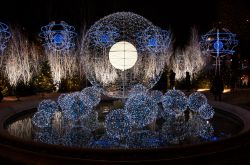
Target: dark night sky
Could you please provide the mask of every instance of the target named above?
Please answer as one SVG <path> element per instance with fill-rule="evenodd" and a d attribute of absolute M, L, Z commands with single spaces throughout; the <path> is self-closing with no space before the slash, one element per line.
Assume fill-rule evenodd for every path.
<path fill-rule="evenodd" d="M 40 27 L 47 24 L 51 21 L 58 21 L 63 20 L 72 25 L 79 31 L 84 23 L 88 28 L 96 21 L 106 15 L 119 11 L 131 11 L 143 16 L 151 21 L 156 25 L 162 28 L 167 29 L 171 28 L 173 32 L 175 41 L 179 46 L 183 46 L 187 42 L 190 32 L 190 28 L 195 25 L 198 29 L 200 33 L 205 33 L 211 29 L 220 21 L 227 28 L 233 32 L 239 34 L 240 39 L 244 42 L 242 49 L 244 53 L 250 52 L 249 36 L 250 22 L 250 3 L 245 0 L 240 1 L 228 0 L 204 0 L 197 1 L 187 0 L 183 1 L 177 0 L 172 1 L 168 0 L 85 0 L 9 0 L 5 0 L 0 7 L 0 21 L 1 21 L 13 26 L 18 25 L 25 28 L 30 34 L 36 34 L 40 31 Z"/>

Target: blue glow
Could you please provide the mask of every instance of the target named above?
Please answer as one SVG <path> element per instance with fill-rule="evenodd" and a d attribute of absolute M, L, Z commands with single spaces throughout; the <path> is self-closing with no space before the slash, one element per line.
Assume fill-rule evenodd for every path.
<path fill-rule="evenodd" d="M 55 34 L 53 39 L 54 43 L 58 45 L 59 44 L 63 44 L 64 40 L 64 38 L 62 34 Z"/>
<path fill-rule="evenodd" d="M 158 46 L 156 38 L 150 38 L 148 42 L 148 46 L 153 47 L 154 47 Z"/>
<path fill-rule="evenodd" d="M 216 49 L 216 51 L 220 51 L 223 47 L 223 43 L 222 42 L 217 40 L 214 44 L 214 49 Z"/>

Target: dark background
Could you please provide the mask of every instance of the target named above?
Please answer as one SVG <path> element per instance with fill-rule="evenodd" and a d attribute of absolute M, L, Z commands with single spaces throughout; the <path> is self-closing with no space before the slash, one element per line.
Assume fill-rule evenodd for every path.
<path fill-rule="evenodd" d="M 237 34 L 241 44 L 238 47 L 238 52 L 244 57 L 248 57 L 250 53 L 250 1 L 246 0 L 208 0 L 193 1 L 187 0 L 183 1 L 175 0 L 173 1 L 167 0 L 90 0 L 7 0 L 1 1 L 0 8 L 0 21 L 12 26 L 19 26 L 26 30 L 30 35 L 36 35 L 40 32 L 40 27 L 45 25 L 52 21 L 59 21 L 63 20 L 69 24 L 75 26 L 78 33 L 84 25 L 90 27 L 94 22 L 107 15 L 119 11 L 131 11 L 143 16 L 154 23 L 156 25 L 164 29 L 171 29 L 174 35 L 174 46 L 178 46 L 182 47 L 187 43 L 190 33 L 190 28 L 196 26 L 200 34 L 204 34 L 211 29 L 219 25 L 229 29 L 232 32 Z"/>

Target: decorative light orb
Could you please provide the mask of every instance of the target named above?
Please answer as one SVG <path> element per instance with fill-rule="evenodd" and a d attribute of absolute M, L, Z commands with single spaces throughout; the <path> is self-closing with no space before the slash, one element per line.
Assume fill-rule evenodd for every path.
<path fill-rule="evenodd" d="M 47 113 L 52 114 L 56 112 L 57 109 L 58 111 L 58 105 L 55 101 L 48 99 L 49 100 L 44 100 L 41 102 L 40 103 L 38 106 L 38 111 L 40 111 L 38 112 L 43 111 Z"/>
<path fill-rule="evenodd" d="M 137 60 L 137 56 L 138 57 L 136 48 L 130 43 L 125 41 L 121 41 L 116 43 L 110 48 L 109 55 L 109 60 L 113 67 L 114 67 L 123 71 L 131 68 L 134 66 Z"/>
<path fill-rule="evenodd" d="M 118 110 L 113 110 L 107 114 L 107 115 L 105 119 L 105 127 L 107 134 L 110 138 L 114 138 L 119 139 L 126 137 L 132 130 L 131 121 L 127 112 L 123 109 L 116 109 Z"/>
<path fill-rule="evenodd" d="M 188 99 L 188 105 L 191 110 L 195 112 L 198 112 L 200 107 L 206 104 L 207 104 L 207 99 L 205 95 L 199 92 L 195 92 L 191 94 Z"/>
<path fill-rule="evenodd" d="M 70 120 L 77 120 L 81 117 L 84 117 L 89 115 L 93 110 L 93 105 L 91 101 L 89 100 L 89 96 L 87 96 L 83 93 L 81 92 L 77 92 L 65 95 L 64 95 L 61 97 L 59 97 L 59 104 L 61 108 L 64 118 Z"/>
<path fill-rule="evenodd" d="M 99 88 L 92 86 L 94 87 L 89 87 L 85 88 L 81 91 L 82 95 L 88 97 L 86 98 L 89 102 L 89 105 L 94 107 L 98 105 L 100 103 L 101 99 L 101 90 Z"/>
<path fill-rule="evenodd" d="M 162 104 L 165 112 L 168 113 L 180 113 L 184 112 L 187 108 L 187 98 L 183 92 L 179 90 L 169 90 L 162 98 Z M 174 112 L 171 112 L 172 111 Z"/>
<path fill-rule="evenodd" d="M 58 109 L 59 108 L 57 103 L 55 101 L 49 100 L 44 100 L 39 104 L 38 109 L 38 111 L 36 112 L 32 118 L 32 122 L 36 127 L 40 128 L 49 127 L 51 126 L 51 122 L 54 114 Z"/>
<path fill-rule="evenodd" d="M 200 44 L 202 49 L 205 54 L 208 54 L 214 56 L 222 56 L 231 54 L 231 55 L 235 53 L 235 52 L 234 48 L 238 45 L 239 41 L 237 40 L 236 39 L 236 34 L 232 33 L 227 29 L 223 28 L 219 29 L 214 28 L 204 35 L 201 36 L 201 40 Z"/>
<path fill-rule="evenodd" d="M 208 104 L 205 104 L 201 106 L 198 111 L 201 117 L 206 120 L 213 118 L 213 117 L 215 113 L 213 107 Z"/>
<path fill-rule="evenodd" d="M 42 27 L 41 29 L 41 33 L 39 35 L 42 39 L 43 37 L 45 41 L 44 46 L 50 50 L 59 51 L 69 50 L 71 48 L 75 46 L 74 42 L 73 41 L 74 37 L 76 37 L 75 29 L 74 27 L 67 24 L 66 22 L 62 21 L 60 23 L 52 22 L 47 25 Z"/>
<path fill-rule="evenodd" d="M 161 140 L 159 138 L 159 133 L 157 132 L 146 130 L 142 130 L 144 131 L 137 131 L 132 133 L 127 139 L 127 144 L 129 148 L 158 148 L 160 146 L 161 142 Z"/>
<path fill-rule="evenodd" d="M 9 29 L 7 25 L 1 22 L 0 23 L 0 50 L 3 51 L 6 47 L 8 45 L 6 45 L 10 37 L 11 37 L 11 32 L 10 34 Z"/>
<path fill-rule="evenodd" d="M 157 103 L 152 100 L 148 95 L 141 93 L 140 93 L 136 95 L 130 95 L 130 96 L 126 102 L 125 105 L 127 111 L 133 125 L 134 126 L 138 128 L 141 128 L 155 121 L 157 117 L 158 111 L 158 107 Z"/>
<path fill-rule="evenodd" d="M 45 111 L 40 111 L 36 112 L 32 118 L 32 121 L 33 125 L 34 125 L 39 128 L 51 127 L 51 123 L 53 116 L 53 114 L 49 113 L 48 113 Z"/>
<path fill-rule="evenodd" d="M 92 85 L 102 87 L 104 90 L 104 94 L 112 97 L 121 98 L 126 98 L 131 88 L 136 84 L 141 84 L 150 89 L 158 82 L 165 66 L 166 56 L 167 56 L 166 49 L 161 49 L 165 51 L 151 51 L 147 48 L 152 46 L 145 42 L 140 41 L 147 41 L 148 36 L 144 35 L 139 36 L 138 34 L 148 28 L 152 33 L 159 30 L 151 22 L 139 15 L 129 12 L 119 12 L 106 16 L 98 21 L 87 31 L 84 42 L 84 49 L 82 51 L 82 67 L 85 68 L 86 76 Z M 165 48 L 168 48 L 168 44 L 166 44 Z M 159 41 L 157 37 L 157 45 Z M 163 35 L 160 32 L 159 35 Z"/>
<path fill-rule="evenodd" d="M 214 48 L 216 51 L 220 51 L 223 47 L 223 43 L 221 41 L 217 40 L 218 41 L 214 42 Z"/>
<path fill-rule="evenodd" d="M 149 92 L 149 96 L 151 96 L 151 98 L 152 98 L 154 102 L 159 103 L 161 102 L 163 95 L 163 93 L 161 91 L 157 90 L 153 90 Z"/>

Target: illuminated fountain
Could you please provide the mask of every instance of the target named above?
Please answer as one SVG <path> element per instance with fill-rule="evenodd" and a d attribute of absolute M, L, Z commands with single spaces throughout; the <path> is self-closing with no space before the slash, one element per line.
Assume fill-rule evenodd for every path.
<path fill-rule="evenodd" d="M 171 146 L 177 146 L 187 144 L 195 144 L 219 139 L 228 135 L 222 135 L 215 131 L 212 120 L 215 115 L 215 111 L 212 106 L 208 104 L 207 99 L 204 95 L 198 92 L 193 93 L 188 96 L 180 90 L 169 90 L 164 94 L 160 91 L 150 89 L 156 84 L 160 78 L 169 55 L 171 40 L 169 32 L 161 29 L 142 17 L 136 14 L 128 12 L 120 12 L 106 16 L 95 23 L 87 32 L 81 49 L 80 60 L 80 67 L 85 68 L 86 76 L 93 86 L 85 88 L 81 91 L 77 92 L 62 94 L 56 100 L 45 100 L 40 103 L 36 112 L 25 119 L 25 122 L 32 131 L 25 131 L 27 134 L 26 138 L 43 143 L 80 148 L 119 149 L 128 149 L 165 148 Z M 43 32 L 44 38 L 48 41 L 47 50 L 57 54 L 59 52 L 68 52 L 69 47 L 63 48 L 64 41 L 71 43 L 75 34 L 71 31 L 56 31 L 51 34 L 50 24 Z M 191 47 L 195 47 L 195 58 L 196 62 L 192 62 L 192 53 L 189 52 L 191 66 L 194 73 L 202 68 L 196 68 L 201 60 L 200 48 L 197 45 L 197 39 L 194 35 L 193 43 Z M 104 95 L 111 97 L 109 106 L 104 111 L 102 108 L 102 96 Z M 19 135 L 15 129 L 19 123 L 13 123 L 8 127 L 10 134 Z M 55 81 L 59 81 L 62 75 L 57 78 L 54 75 Z M 115 101 L 119 101 L 119 105 L 114 104 Z M 64 35 L 70 35 L 68 39 Z M 51 61 L 51 65 L 56 64 Z M 50 56 L 54 58 L 52 54 Z"/>

